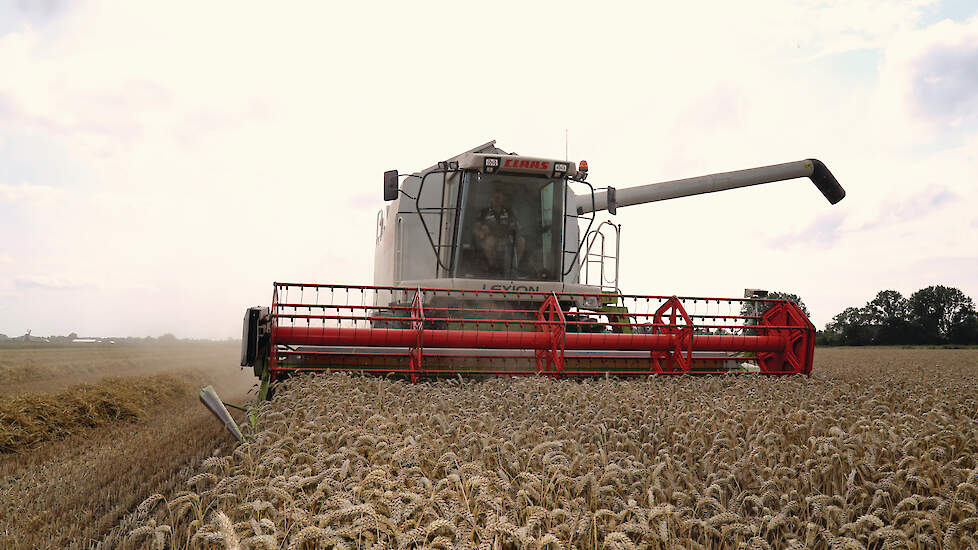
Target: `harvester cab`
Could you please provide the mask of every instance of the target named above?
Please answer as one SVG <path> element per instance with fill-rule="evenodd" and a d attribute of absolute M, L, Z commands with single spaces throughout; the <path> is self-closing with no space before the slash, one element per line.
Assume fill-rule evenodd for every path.
<path fill-rule="evenodd" d="M 385 209 L 379 212 L 374 275 L 374 285 L 509 290 L 559 291 L 570 289 L 564 283 L 577 283 L 578 266 L 575 259 L 580 253 L 577 206 L 573 192 L 569 192 L 568 180 L 579 176 L 576 167 L 570 162 L 508 154 L 490 142 L 405 178 L 395 197 Z M 386 182 L 398 173 L 391 171 L 384 177 Z"/>
<path fill-rule="evenodd" d="M 393 170 L 384 174 L 384 199 L 389 203 L 378 213 L 373 286 L 275 283 L 271 308 L 251 308 L 246 312 L 242 348 L 242 366 L 252 366 L 265 383 L 295 372 L 329 370 L 401 374 L 415 381 L 422 377 L 459 374 L 624 375 L 758 371 L 769 374 L 809 373 L 813 354 L 814 328 L 796 304 L 753 294 L 744 298 L 710 298 L 622 294 L 618 282 L 618 225 L 607 221 L 596 224 L 596 212 L 670 199 L 804 177 L 809 178 L 832 205 L 840 201 L 846 193 L 822 162 L 812 159 L 627 188 L 596 188 L 587 181 L 587 163 L 510 154 L 489 142 L 405 177 Z"/>

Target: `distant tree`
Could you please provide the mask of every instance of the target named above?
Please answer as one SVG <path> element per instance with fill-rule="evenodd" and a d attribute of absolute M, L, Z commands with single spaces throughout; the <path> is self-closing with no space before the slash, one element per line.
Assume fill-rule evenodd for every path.
<path fill-rule="evenodd" d="M 906 298 L 903 297 L 901 293 L 895 290 L 884 290 L 877 293 L 876 297 L 866 304 L 865 309 L 871 321 L 881 325 L 894 319 L 907 319 L 909 314 L 909 304 Z"/>
<path fill-rule="evenodd" d="M 0 333 L 0 340 L 7 340 L 8 338 L 8 336 L 4 334 Z"/>
<path fill-rule="evenodd" d="M 865 308 L 850 307 L 833 317 L 832 321 L 826 325 L 826 333 L 831 333 L 841 345 L 867 345 L 872 344 L 876 332 L 869 321 L 869 316 Z"/>
<path fill-rule="evenodd" d="M 962 345 L 971 345 L 978 344 L 978 315 L 974 308 L 964 308 L 955 313 L 948 334 L 948 341 L 953 344 Z"/>
<path fill-rule="evenodd" d="M 67 339 L 72 340 L 78 339 L 78 337 L 77 333 L 73 332 L 71 332 L 67 337 Z"/>
<path fill-rule="evenodd" d="M 939 285 L 934 285 L 919 290 L 909 297 L 908 303 L 912 322 L 916 325 L 923 342 L 929 344 L 937 344 L 950 342 L 952 331 L 957 339 L 961 335 L 962 331 L 967 332 L 967 325 L 956 328 L 956 324 L 968 325 L 975 308 L 972 299 L 956 288 Z"/>
<path fill-rule="evenodd" d="M 839 346 L 844 345 L 840 334 L 827 330 L 817 330 L 816 333 L 816 341 L 815 339 L 816 346 Z"/>
<path fill-rule="evenodd" d="M 161 342 L 176 342 L 177 338 L 171 333 L 167 333 L 162 335 L 157 339 Z"/>
<path fill-rule="evenodd" d="M 912 343 L 916 337 L 914 327 L 910 320 L 910 302 L 897 291 L 893 290 L 884 290 L 877 293 L 875 298 L 866 304 L 863 309 L 866 322 L 874 327 L 873 344 L 886 345 Z"/>
<path fill-rule="evenodd" d="M 957 288 L 935 285 L 917 291 L 906 299 L 896 290 L 884 290 L 877 293 L 876 297 L 861 308 L 851 307 L 836 315 L 816 337 L 817 344 L 832 345 L 954 344 L 959 345 L 978 344 L 978 317 L 973 300 Z"/>

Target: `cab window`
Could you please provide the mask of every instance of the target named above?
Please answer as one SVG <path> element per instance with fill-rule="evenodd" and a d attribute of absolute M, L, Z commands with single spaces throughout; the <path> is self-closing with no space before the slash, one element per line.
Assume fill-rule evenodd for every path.
<path fill-rule="evenodd" d="M 563 228 L 564 181 L 560 179 L 467 172 L 463 179 L 462 200 L 457 237 L 454 271 L 456 277 L 489 279 L 559 281 L 561 277 L 561 259 Z"/>

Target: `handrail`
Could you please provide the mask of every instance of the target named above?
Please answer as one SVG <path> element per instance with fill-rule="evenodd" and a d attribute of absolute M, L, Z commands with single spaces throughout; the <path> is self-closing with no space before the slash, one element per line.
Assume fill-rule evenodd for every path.
<path fill-rule="evenodd" d="M 585 235 L 585 242 L 590 236 L 591 240 L 583 257 L 582 264 L 584 271 L 584 284 L 589 284 L 590 268 L 590 263 L 599 263 L 599 287 L 603 290 L 611 291 L 617 294 L 619 293 L 618 281 L 619 275 L 620 229 L 620 225 L 612 223 L 609 219 L 601 223 L 594 229 Z M 605 254 L 605 244 L 606 236 L 601 230 L 606 224 L 614 230 L 615 238 L 615 255 Z M 605 260 L 614 258 L 614 278 L 609 280 L 605 276 Z M 599 236 L 601 237 L 600 254 L 592 253 L 592 249 Z M 591 260 L 595 256 L 599 260 Z"/>

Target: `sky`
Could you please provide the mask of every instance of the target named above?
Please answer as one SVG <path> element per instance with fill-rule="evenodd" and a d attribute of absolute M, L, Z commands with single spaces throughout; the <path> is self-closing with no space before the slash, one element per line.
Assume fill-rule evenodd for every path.
<path fill-rule="evenodd" d="M 245 306 L 269 304 L 273 281 L 371 284 L 374 234 L 385 169 L 412 172 L 490 140 L 520 154 L 589 161 L 591 184 L 616 188 L 815 157 L 827 163 L 849 195 L 831 207 L 807 179 L 620 209 L 614 221 L 622 224 L 620 287 L 635 294 L 740 296 L 746 287 L 799 293 L 819 328 L 846 307 L 863 304 L 884 288 L 908 294 L 931 284 L 950 284 L 978 300 L 978 4 L 970 0 L 760 0 L 744 3 L 497 2 L 468 5 L 458 2 L 326 3 L 0 1 L 0 333 L 120 336 L 238 337 Z"/>

